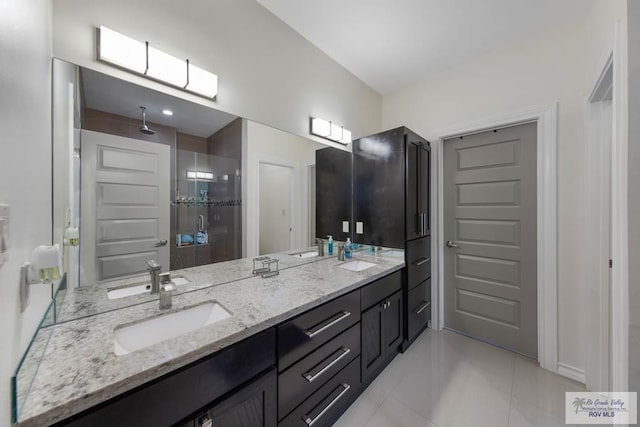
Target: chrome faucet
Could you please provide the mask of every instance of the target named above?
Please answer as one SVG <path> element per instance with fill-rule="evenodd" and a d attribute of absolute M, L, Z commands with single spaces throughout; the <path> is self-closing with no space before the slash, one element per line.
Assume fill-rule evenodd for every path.
<path fill-rule="evenodd" d="M 338 246 L 338 252 L 337 259 L 340 261 L 344 261 L 345 257 L 344 258 L 345 248 L 345 244 L 343 243 L 339 243 Z"/>
<path fill-rule="evenodd" d="M 159 292 L 160 284 L 160 279 L 159 277 L 162 266 L 154 260 L 147 261 L 148 267 L 148 272 L 150 273 L 151 283 L 151 294 L 155 294 Z"/>
<path fill-rule="evenodd" d="M 318 249 L 318 255 L 320 256 L 324 256 L 324 240 L 320 238 L 316 238 L 316 242 Z"/>

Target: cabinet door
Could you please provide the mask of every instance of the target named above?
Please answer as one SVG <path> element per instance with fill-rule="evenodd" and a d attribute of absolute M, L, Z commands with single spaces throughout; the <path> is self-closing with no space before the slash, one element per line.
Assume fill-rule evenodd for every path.
<path fill-rule="evenodd" d="M 390 352 L 396 351 L 403 338 L 403 310 L 402 312 L 403 303 L 402 292 L 398 291 L 390 297 L 386 299 L 383 305 L 383 329 L 384 347 L 385 355 Z"/>
<path fill-rule="evenodd" d="M 363 224 L 362 235 L 356 231 L 354 235 L 354 242 L 379 246 L 402 248 L 405 240 L 404 187 L 405 174 L 404 169 L 405 158 L 404 149 L 404 127 L 391 130 L 355 140 L 353 146 L 354 189 L 353 193 L 354 201 L 354 222 Z"/>
<path fill-rule="evenodd" d="M 352 164 L 351 153 L 331 147 L 327 147 L 316 151 L 316 237 L 325 238 L 331 234 L 335 240 L 345 241 L 347 237 L 353 238 L 351 231 L 352 209 L 351 193 L 352 189 Z M 343 232 L 343 221 L 349 222 L 349 232 Z"/>
<path fill-rule="evenodd" d="M 423 227 L 420 206 L 420 192 L 421 182 L 419 178 L 420 170 L 421 153 L 420 140 L 411 134 L 405 135 L 406 155 L 406 175 L 405 179 L 406 191 L 406 205 L 405 209 L 406 221 L 406 239 L 410 240 L 418 238 L 422 236 L 421 232 Z"/>
<path fill-rule="evenodd" d="M 430 203 L 431 188 L 430 169 L 431 153 L 429 144 L 426 140 L 422 140 L 419 151 L 420 155 L 419 170 L 419 194 L 420 196 L 418 208 L 424 222 L 422 229 L 423 233 L 422 236 L 430 236 L 430 220 L 431 216 Z"/>
<path fill-rule="evenodd" d="M 378 368 L 383 361 L 383 353 L 385 347 L 383 341 L 383 313 L 382 304 L 379 304 L 362 313 L 361 322 L 361 337 L 362 343 L 361 347 L 362 377 L 363 382 Z"/>
<path fill-rule="evenodd" d="M 406 179 L 405 183 L 406 187 L 406 237 L 408 241 L 417 238 L 430 235 L 430 147 L 428 141 L 408 130 L 405 136 L 406 156 Z"/>
<path fill-rule="evenodd" d="M 276 396 L 276 372 L 274 368 L 270 372 L 231 395 L 208 411 L 195 418 L 195 427 L 233 426 L 242 427 L 275 427 L 277 423 Z"/>

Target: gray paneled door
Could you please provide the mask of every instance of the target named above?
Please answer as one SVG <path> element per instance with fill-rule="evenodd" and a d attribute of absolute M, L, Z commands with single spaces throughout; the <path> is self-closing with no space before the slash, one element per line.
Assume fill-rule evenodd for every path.
<path fill-rule="evenodd" d="M 82 188 L 81 213 L 81 275 L 87 284 L 143 273 L 147 269 L 146 260 L 155 259 L 162 265 L 165 272 L 169 269 L 169 233 L 170 203 L 169 199 L 170 169 L 170 146 L 90 131 L 83 130 L 81 134 L 81 184 Z"/>
<path fill-rule="evenodd" d="M 531 123 L 444 140 L 444 189 L 445 293 L 445 327 L 458 331 L 537 359 L 537 281 L 536 226 L 537 211 L 536 194 L 536 123 Z"/>

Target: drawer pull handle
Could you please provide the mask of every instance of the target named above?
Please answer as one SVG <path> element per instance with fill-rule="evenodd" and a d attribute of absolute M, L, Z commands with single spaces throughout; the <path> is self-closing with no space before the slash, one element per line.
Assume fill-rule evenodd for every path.
<path fill-rule="evenodd" d="M 342 313 L 337 314 L 330 318 L 322 322 L 316 326 L 321 326 L 317 329 L 313 330 L 305 330 L 304 333 L 310 338 L 312 338 L 318 334 L 328 329 L 351 315 L 351 313 L 347 311 L 343 311 Z"/>
<path fill-rule="evenodd" d="M 419 308 L 414 311 L 414 312 L 417 316 L 419 314 L 427 308 L 430 304 L 430 302 L 423 301 L 423 302 Z"/>
<path fill-rule="evenodd" d="M 301 375 L 310 383 L 314 381 L 319 377 L 329 370 L 343 358 L 350 353 L 351 349 L 342 346 L 339 350 L 333 353 L 341 352 L 338 356 L 325 366 L 316 373 L 311 373 L 317 366 L 310 371 L 306 372 Z"/>
<path fill-rule="evenodd" d="M 348 391 L 352 387 L 346 383 L 341 383 L 332 393 L 332 394 L 340 388 L 344 389 L 335 397 L 331 400 L 327 406 L 323 409 L 312 419 L 309 415 L 305 415 L 301 418 L 308 426 L 312 426 L 343 397 Z"/>
<path fill-rule="evenodd" d="M 421 260 L 415 263 L 416 266 L 420 266 L 431 260 L 431 258 L 422 258 Z"/>

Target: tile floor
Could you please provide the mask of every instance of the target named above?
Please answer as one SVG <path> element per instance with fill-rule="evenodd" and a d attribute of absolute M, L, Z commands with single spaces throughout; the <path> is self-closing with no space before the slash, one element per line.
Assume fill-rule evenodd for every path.
<path fill-rule="evenodd" d="M 583 385 L 541 369 L 531 360 L 449 331 L 438 332 L 429 329 L 425 331 L 406 353 L 398 355 L 337 422 L 333 427 L 396 427 L 409 426 L 442 427 L 548 427 L 564 426 L 565 391 L 585 391 Z"/>

